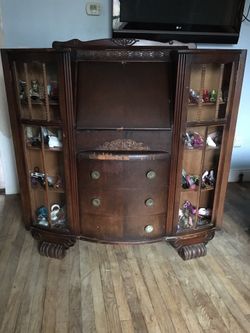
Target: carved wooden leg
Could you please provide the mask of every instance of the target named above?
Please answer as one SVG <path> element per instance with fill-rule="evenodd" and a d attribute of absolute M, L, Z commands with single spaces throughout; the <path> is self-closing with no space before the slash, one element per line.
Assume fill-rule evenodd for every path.
<path fill-rule="evenodd" d="M 207 253 L 206 245 L 203 243 L 199 243 L 201 244 L 196 244 L 184 246 L 182 247 L 178 250 L 178 254 L 182 257 L 183 260 L 189 260 L 195 258 L 201 257 L 206 255 Z"/>
<path fill-rule="evenodd" d="M 206 255 L 207 253 L 206 245 L 214 236 L 215 230 L 213 229 L 209 229 L 211 230 L 206 230 L 199 233 L 192 234 L 186 235 L 182 235 L 170 238 L 170 239 L 166 238 L 166 240 L 169 240 L 171 244 L 178 252 L 178 253 L 183 260 L 188 260 L 201 257 Z"/>
<path fill-rule="evenodd" d="M 61 234 L 50 231 L 40 229 L 32 227 L 31 230 L 32 237 L 38 240 L 39 244 L 38 248 L 41 255 L 46 256 L 52 258 L 60 259 L 64 258 L 66 254 L 66 250 L 70 247 L 74 245 L 76 241 L 76 237 L 74 235 L 66 234 Z"/>
<path fill-rule="evenodd" d="M 66 248 L 61 244 L 50 243 L 45 241 L 43 241 L 39 243 L 39 253 L 44 256 L 50 257 L 51 258 L 62 259 L 65 257 L 66 253 Z"/>

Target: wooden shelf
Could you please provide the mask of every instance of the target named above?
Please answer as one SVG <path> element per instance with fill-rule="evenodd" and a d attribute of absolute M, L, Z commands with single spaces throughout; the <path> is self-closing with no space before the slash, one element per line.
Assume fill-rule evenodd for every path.
<path fill-rule="evenodd" d="M 181 192 L 185 193 L 190 192 L 198 192 L 199 188 L 198 185 L 196 189 L 192 189 L 188 188 L 190 189 L 185 189 L 181 188 Z"/>
<path fill-rule="evenodd" d="M 216 106 L 216 102 L 208 102 L 204 103 L 188 103 L 188 106 L 196 106 L 200 107 L 205 106 Z M 224 102 L 219 102 L 219 105 L 223 105 L 227 103 Z"/>
<path fill-rule="evenodd" d="M 212 186 L 209 186 L 205 188 L 201 188 L 202 193 L 203 192 L 212 191 L 216 188 Z"/>
<path fill-rule="evenodd" d="M 184 148 L 185 151 L 200 151 L 204 149 L 204 146 L 196 148 L 191 147 L 193 148 L 188 148 L 186 145 Z"/>
<path fill-rule="evenodd" d="M 47 148 L 44 147 L 44 151 L 49 152 L 62 152 L 63 150 L 63 148 L 62 147 L 58 148 L 49 148 L 45 147 Z M 26 145 L 26 148 L 29 150 L 42 150 L 42 147 L 40 146 L 41 147 Z"/>
<path fill-rule="evenodd" d="M 56 120 L 52 120 L 48 121 L 43 119 L 43 120 L 36 119 L 20 118 L 21 123 L 25 125 L 37 126 L 48 127 L 62 127 L 62 121 L 60 119 Z"/>
<path fill-rule="evenodd" d="M 31 105 L 41 105 L 45 106 L 46 105 L 45 100 L 32 100 L 31 98 Z M 49 101 L 49 106 L 59 106 L 59 102 L 57 101 Z M 28 105 L 28 101 L 24 100 L 21 100 L 21 105 L 29 106 Z"/>

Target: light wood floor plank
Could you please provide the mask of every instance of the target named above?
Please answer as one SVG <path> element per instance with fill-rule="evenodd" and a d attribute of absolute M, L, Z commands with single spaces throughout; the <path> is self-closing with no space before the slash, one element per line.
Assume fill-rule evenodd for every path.
<path fill-rule="evenodd" d="M 70 306 L 69 301 L 69 294 L 70 274 L 70 270 L 68 269 L 70 265 L 70 256 L 67 256 L 62 260 L 60 262 L 58 274 L 58 281 L 56 293 L 56 309 L 55 328 L 55 332 L 58 333 L 65 333 L 69 332 L 69 310 Z"/>
<path fill-rule="evenodd" d="M 5 315 L 2 322 L 1 328 L 1 332 L 7 332 L 9 333 L 14 332 L 18 315 L 20 308 L 23 296 L 23 292 L 25 287 L 26 280 L 26 276 L 30 262 L 33 250 L 33 243 L 34 241 L 27 232 L 25 238 L 25 240 L 21 252 L 15 276 L 9 297 L 7 305 L 5 309 L 6 310 Z"/>
<path fill-rule="evenodd" d="M 162 271 L 165 276 L 165 280 L 171 290 L 172 296 L 175 301 L 176 301 L 176 305 L 180 312 L 185 322 L 188 331 L 196 333 L 203 332 L 203 331 L 190 304 L 189 303 L 187 298 L 184 293 L 180 283 L 179 278 L 175 273 L 171 267 L 167 262 L 164 253 L 162 256 L 162 248 L 166 248 L 166 244 L 163 244 L 160 246 L 151 245 L 151 249 L 147 256 L 151 267 L 152 263 L 158 261 Z M 168 254 L 170 249 L 172 251 L 174 256 L 174 250 L 167 245 Z"/>
<path fill-rule="evenodd" d="M 93 294 L 91 282 L 91 275 L 93 270 L 95 269 L 93 264 L 90 260 L 89 252 L 88 243 L 84 242 L 79 242 L 80 254 L 80 269 L 81 291 L 81 304 L 82 330 L 83 332 L 96 333 L 95 320 L 95 316 L 93 298 Z"/>
<path fill-rule="evenodd" d="M 140 302 L 137 293 L 135 283 L 126 254 L 125 245 L 118 245 L 114 247 L 115 254 L 119 263 L 124 285 L 125 291 L 126 296 L 130 311 L 132 319 L 134 330 L 136 332 L 143 332 L 147 333 L 148 331 L 146 324 L 145 319 L 142 312 Z"/>
<path fill-rule="evenodd" d="M 59 271 L 60 263 L 57 259 L 56 261 L 52 259 L 47 258 L 48 264 L 48 272 L 46 285 L 44 302 L 43 313 L 42 329 L 41 330 L 42 333 L 48 333 L 53 332 L 55 331 L 56 323 L 56 314 L 57 310 L 56 305 L 57 305 L 56 301 L 57 291 L 59 280 Z"/>
<path fill-rule="evenodd" d="M 97 248 L 99 263 L 101 278 L 102 285 L 102 289 L 104 300 L 106 314 L 108 327 L 108 332 L 115 332 L 119 333 L 122 332 L 119 316 L 118 308 L 114 291 L 114 287 L 113 287 L 111 267 L 107 253 L 106 248 L 110 246 L 98 244 Z"/>
<path fill-rule="evenodd" d="M 47 282 L 48 278 L 49 259 L 45 257 L 41 256 L 40 255 L 39 262 L 39 266 L 38 275 L 36 281 L 36 289 L 33 296 L 31 307 L 31 313 L 29 323 L 29 327 L 28 332 L 40 332 L 42 331 L 42 327 L 44 312 L 44 307 L 46 295 Z M 35 254 L 38 256 L 37 253 Z M 38 261 L 38 257 L 37 258 Z"/>
<path fill-rule="evenodd" d="M 125 322 L 124 327 L 127 327 L 131 321 L 131 315 L 127 301 L 121 273 L 120 270 L 119 264 L 115 255 L 114 250 L 115 245 L 109 245 L 111 246 L 107 246 L 107 251 L 110 263 L 112 279 L 117 303 L 118 307 L 119 316 L 120 320 Z"/>
<path fill-rule="evenodd" d="M 149 253 L 152 255 L 151 246 L 144 245 L 140 247 L 136 246 L 133 249 L 135 255 L 138 263 L 139 268 L 143 277 L 144 282 L 147 286 L 147 288 L 155 315 L 159 324 L 161 332 L 169 333 L 176 332 L 173 323 L 161 294 L 161 290 L 159 289 L 151 269 L 149 258 Z M 156 259 L 154 255 L 152 260 L 157 261 L 157 257 Z"/>
<path fill-rule="evenodd" d="M 127 246 L 126 249 L 127 256 L 129 263 L 134 279 L 136 289 L 137 293 L 140 303 L 142 312 L 148 329 L 148 332 L 156 333 L 161 332 L 156 315 L 153 308 L 149 294 L 149 292 L 146 284 L 145 283 L 144 279 L 133 252 L 133 246 Z"/>
<path fill-rule="evenodd" d="M 75 260 L 75 258 L 79 258 L 79 243 L 77 243 L 71 250 L 69 254 L 70 256 L 70 263 L 68 269 L 70 269 L 70 273 L 69 296 L 69 332 L 74 333 L 79 333 L 82 328 L 82 318 L 81 314 L 82 310 L 81 305 L 81 294 L 80 271 L 80 264 L 79 260 Z"/>
<path fill-rule="evenodd" d="M 96 248 L 98 244 L 91 244 L 90 242 L 89 247 L 89 255 L 90 261 L 93 265 L 93 269 L 91 273 L 91 285 L 93 297 L 93 305 L 95 316 L 95 323 L 96 331 L 101 333 L 105 333 L 108 332 L 107 318 L 106 315 L 104 299 L 104 294 L 103 296 L 101 277 L 98 257 L 97 250 Z"/>

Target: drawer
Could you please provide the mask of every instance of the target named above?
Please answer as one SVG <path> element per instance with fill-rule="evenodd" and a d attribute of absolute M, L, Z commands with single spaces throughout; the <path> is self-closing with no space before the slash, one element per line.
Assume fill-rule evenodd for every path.
<path fill-rule="evenodd" d="M 126 216 L 135 216 L 139 215 L 146 216 L 156 214 L 161 214 L 166 213 L 167 207 L 167 187 L 163 187 L 158 188 L 143 190 L 139 188 L 116 190 L 101 188 L 103 189 L 94 189 L 86 187 L 80 188 L 79 193 L 80 217 L 86 214 L 113 216 L 117 217 Z"/>
<path fill-rule="evenodd" d="M 169 170 L 169 153 L 140 153 L 135 154 L 121 153 L 89 153 L 85 152 L 78 155 L 78 183 L 79 188 L 86 187 L 101 188 L 105 187 L 116 188 L 149 188 L 169 185 L 168 184 Z"/>
<path fill-rule="evenodd" d="M 137 242 L 148 241 L 161 238 L 165 235 L 166 214 L 153 215 L 149 216 L 104 216 L 98 215 L 86 214 L 83 216 L 84 220 L 81 226 L 81 235 L 84 237 L 90 238 L 94 240 L 106 241 L 111 242 Z"/>

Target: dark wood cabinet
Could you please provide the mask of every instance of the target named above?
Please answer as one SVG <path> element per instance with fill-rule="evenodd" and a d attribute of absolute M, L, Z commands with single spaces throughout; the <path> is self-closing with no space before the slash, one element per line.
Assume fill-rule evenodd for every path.
<path fill-rule="evenodd" d="M 87 42 L 73 40 L 68 42 L 55 42 L 52 49 L 2 50 L 3 64 L 22 200 L 25 225 L 39 242 L 40 253 L 52 257 L 63 257 L 67 248 L 78 238 L 103 242 L 149 242 L 163 240 L 170 241 L 185 260 L 207 254 L 205 245 L 213 236 L 216 228 L 220 228 L 223 218 L 223 208 L 246 54 L 245 50 L 191 50 L 184 47 L 144 46 L 128 45 L 127 40 L 110 40 Z"/>

